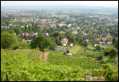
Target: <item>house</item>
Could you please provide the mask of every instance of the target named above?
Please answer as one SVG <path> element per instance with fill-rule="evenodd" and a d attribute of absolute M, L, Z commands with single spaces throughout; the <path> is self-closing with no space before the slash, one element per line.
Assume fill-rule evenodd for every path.
<path fill-rule="evenodd" d="M 87 39 L 84 41 L 89 42 L 89 40 Z"/>
<path fill-rule="evenodd" d="M 33 33 L 24 32 L 22 34 L 21 32 L 21 37 L 27 40 L 31 40 L 33 38 L 38 36 L 38 35 L 37 31 L 36 33 L 31 32 Z"/>
<path fill-rule="evenodd" d="M 57 25 L 60 27 L 66 26 L 68 25 L 64 22 L 61 22 Z"/>
<path fill-rule="evenodd" d="M 105 42 L 101 41 L 98 43 L 101 45 L 105 45 Z"/>
<path fill-rule="evenodd" d="M 68 24 L 67 27 L 71 27 L 72 25 L 73 24 Z"/>
<path fill-rule="evenodd" d="M 107 44 L 110 45 L 113 43 L 110 41 L 108 41 Z"/>
<path fill-rule="evenodd" d="M 66 46 L 68 43 L 68 37 L 67 39 L 66 37 L 62 39 L 61 42 L 63 46 Z"/>
<path fill-rule="evenodd" d="M 78 34 L 78 32 L 79 31 L 75 30 L 71 32 L 74 34 Z"/>
<path fill-rule="evenodd" d="M 94 44 L 94 47 L 98 46 L 98 44 Z"/>
<path fill-rule="evenodd" d="M 89 35 L 87 33 L 83 32 L 83 35 L 85 36 Z"/>
<path fill-rule="evenodd" d="M 49 33 L 45 33 L 45 36 L 49 36 Z"/>
<path fill-rule="evenodd" d="M 59 26 L 60 27 L 66 26 L 66 24 L 60 23 Z"/>
<path fill-rule="evenodd" d="M 70 47 L 73 47 L 73 43 L 70 43 Z"/>

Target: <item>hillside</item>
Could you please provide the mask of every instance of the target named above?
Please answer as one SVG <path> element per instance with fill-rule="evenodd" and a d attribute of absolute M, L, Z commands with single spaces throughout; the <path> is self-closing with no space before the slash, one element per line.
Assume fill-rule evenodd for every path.
<path fill-rule="evenodd" d="M 90 49 L 85 50 L 83 47 L 79 46 L 73 46 L 75 47 L 71 48 L 71 52 L 74 54 L 71 56 L 67 56 L 62 53 L 64 52 L 54 51 L 49 51 L 49 56 L 47 61 L 45 62 L 41 60 L 40 59 L 40 55 L 38 50 L 36 49 L 20 49 L 14 50 L 2 49 L 1 52 L 1 68 L 2 82 L 4 79 L 4 81 L 8 80 L 11 81 L 18 80 L 22 81 L 37 80 L 43 81 L 46 80 L 67 80 L 67 81 L 70 80 L 117 80 L 118 78 L 118 70 L 117 65 L 111 62 L 112 61 L 110 58 L 106 57 L 102 58 L 105 60 L 100 61 L 96 61 L 96 57 L 99 56 L 103 55 L 104 54 L 100 51 L 93 51 Z M 107 60 L 108 62 L 108 63 L 106 62 Z M 114 69 L 116 70 L 113 70 Z"/>

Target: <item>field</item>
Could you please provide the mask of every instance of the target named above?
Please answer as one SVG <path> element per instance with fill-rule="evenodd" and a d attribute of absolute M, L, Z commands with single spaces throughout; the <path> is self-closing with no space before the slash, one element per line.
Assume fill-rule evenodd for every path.
<path fill-rule="evenodd" d="M 48 80 L 52 81 L 55 80 L 60 81 L 64 80 L 68 81 L 79 80 L 117 80 L 118 78 L 118 68 L 117 64 L 113 63 L 113 59 L 112 59 L 109 57 L 104 57 L 103 54 L 104 54 L 103 51 L 97 51 L 92 48 L 94 47 L 89 47 L 86 49 L 80 46 L 81 45 L 77 45 L 73 47 L 69 50 L 74 54 L 71 56 L 67 56 L 62 53 L 64 52 L 56 51 L 49 51 L 48 60 L 45 62 L 41 60 L 40 59 L 40 51 L 36 49 L 19 49 L 15 50 L 1 49 L 1 77 L 2 81 L 8 81 L 6 80 L 12 81 L 16 80 L 23 81 L 30 81 L 30 80 L 34 81 L 38 80 L 43 81 Z M 95 58 L 99 56 L 103 56 L 103 60 L 99 61 L 95 60 L 97 59 Z"/>

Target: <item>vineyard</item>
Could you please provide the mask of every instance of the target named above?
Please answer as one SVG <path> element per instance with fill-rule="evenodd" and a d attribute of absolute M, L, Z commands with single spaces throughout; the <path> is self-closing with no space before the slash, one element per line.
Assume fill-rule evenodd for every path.
<path fill-rule="evenodd" d="M 13 50 L 5 49 L 1 49 L 1 80 L 4 81 L 26 81 L 38 81 L 36 80 L 43 81 L 53 81 L 55 80 L 60 81 L 64 81 L 83 80 L 94 80 L 92 81 L 99 80 L 110 80 L 108 81 L 114 80 L 118 80 L 118 67 L 116 63 L 115 65 L 113 58 L 108 57 L 104 57 L 103 54 L 104 54 L 103 51 L 97 51 L 90 48 L 90 47 L 87 49 L 84 48 L 79 45 L 78 47 L 77 45 L 73 47 L 69 50 L 71 51 L 73 55 L 71 56 L 67 56 L 62 53 L 64 52 L 56 51 L 49 51 L 48 60 L 44 62 L 45 61 L 40 60 L 40 51 L 36 49 L 19 49 Z M 98 56 L 103 56 L 103 58 L 101 61 L 97 61 L 96 58 Z"/>

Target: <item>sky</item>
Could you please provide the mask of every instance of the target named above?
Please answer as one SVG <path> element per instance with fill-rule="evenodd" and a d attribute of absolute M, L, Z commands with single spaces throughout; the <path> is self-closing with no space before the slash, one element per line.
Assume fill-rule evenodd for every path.
<path fill-rule="evenodd" d="M 1 1 L 1 6 L 7 6 L 5 7 L 14 6 L 97 6 L 110 7 L 114 7 L 118 8 L 118 1 Z"/>

